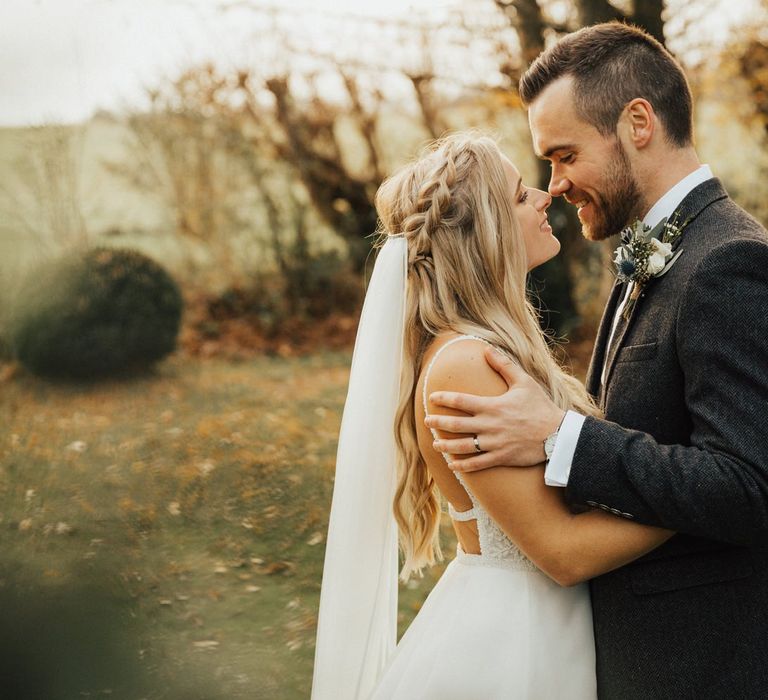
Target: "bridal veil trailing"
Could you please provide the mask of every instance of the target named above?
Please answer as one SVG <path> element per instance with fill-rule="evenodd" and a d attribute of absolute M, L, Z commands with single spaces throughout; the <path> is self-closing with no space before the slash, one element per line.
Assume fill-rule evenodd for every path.
<path fill-rule="evenodd" d="M 403 235 L 389 235 L 378 255 L 364 302 L 354 349 L 348 392 L 341 424 L 320 602 L 312 694 L 312 700 L 355 700 L 371 694 L 396 643 L 398 547 L 397 527 L 392 510 L 396 484 L 396 448 L 394 423 L 398 401 L 403 345 L 407 264 L 407 243 Z"/>

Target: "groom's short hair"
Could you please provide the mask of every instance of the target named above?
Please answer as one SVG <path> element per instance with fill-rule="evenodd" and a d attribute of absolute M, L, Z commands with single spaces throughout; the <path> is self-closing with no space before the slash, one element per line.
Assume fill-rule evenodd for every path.
<path fill-rule="evenodd" d="M 687 80 L 680 66 L 660 42 L 638 27 L 617 22 L 610 22 L 587 27 L 567 35 L 537 57 L 520 80 L 519 91 L 524 104 L 530 104 L 551 83 L 564 76 L 572 76 L 575 107 L 578 115 L 605 136 L 615 134 L 617 122 L 626 104 L 636 98 L 644 98 L 652 105 L 663 125 L 670 142 L 681 148 L 692 144 L 692 98 Z"/>

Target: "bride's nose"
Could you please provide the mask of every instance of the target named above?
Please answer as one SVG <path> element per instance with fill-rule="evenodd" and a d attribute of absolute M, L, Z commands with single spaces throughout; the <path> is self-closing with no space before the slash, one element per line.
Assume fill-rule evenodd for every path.
<path fill-rule="evenodd" d="M 540 190 L 536 190 L 537 194 L 537 198 L 536 207 L 539 211 L 546 211 L 552 203 L 552 196 L 548 193 Z"/>

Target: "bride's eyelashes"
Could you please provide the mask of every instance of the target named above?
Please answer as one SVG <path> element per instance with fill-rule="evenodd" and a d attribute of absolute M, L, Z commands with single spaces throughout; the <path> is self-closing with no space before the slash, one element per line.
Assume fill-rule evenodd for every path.
<path fill-rule="evenodd" d="M 529 194 L 527 190 L 524 190 L 521 194 L 519 198 L 519 203 L 525 203 L 528 199 Z"/>

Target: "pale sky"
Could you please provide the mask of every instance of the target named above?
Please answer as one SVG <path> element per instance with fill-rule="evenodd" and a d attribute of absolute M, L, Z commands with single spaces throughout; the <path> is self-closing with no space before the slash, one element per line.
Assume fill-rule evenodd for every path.
<path fill-rule="evenodd" d="M 0 125 L 23 125 L 45 121 L 76 121 L 87 118 L 97 108 L 114 109 L 141 98 L 142 88 L 191 64 L 211 59 L 223 66 L 234 65 L 243 60 L 261 59 L 253 29 L 259 25 L 253 14 L 236 8 L 226 13 L 218 9 L 223 0 L 26 0 L 0 0 Z M 458 0 L 277 0 L 271 4 L 284 9 L 294 9 L 306 19 L 324 11 L 353 12 L 358 15 L 406 17 L 414 11 L 437 11 L 457 4 Z"/>
<path fill-rule="evenodd" d="M 268 37 L 263 39 L 265 17 L 238 8 L 222 13 L 220 4 L 238 5 L 237 0 L 0 0 L 0 125 L 25 125 L 49 121 L 77 121 L 86 119 L 98 108 L 113 110 L 140 103 L 144 88 L 193 64 L 210 59 L 223 68 L 274 60 L 274 50 L 270 54 Z M 461 4 L 461 0 L 249 0 L 254 4 L 279 6 L 283 10 L 295 11 L 306 27 L 321 28 L 323 14 L 332 11 L 378 16 L 407 18 L 415 13 L 437 14 Z M 739 0 L 739 5 L 725 0 L 709 0 L 724 8 L 708 15 L 713 31 L 722 31 L 751 0 Z M 320 33 L 316 43 L 330 45 L 344 39 Z"/>

